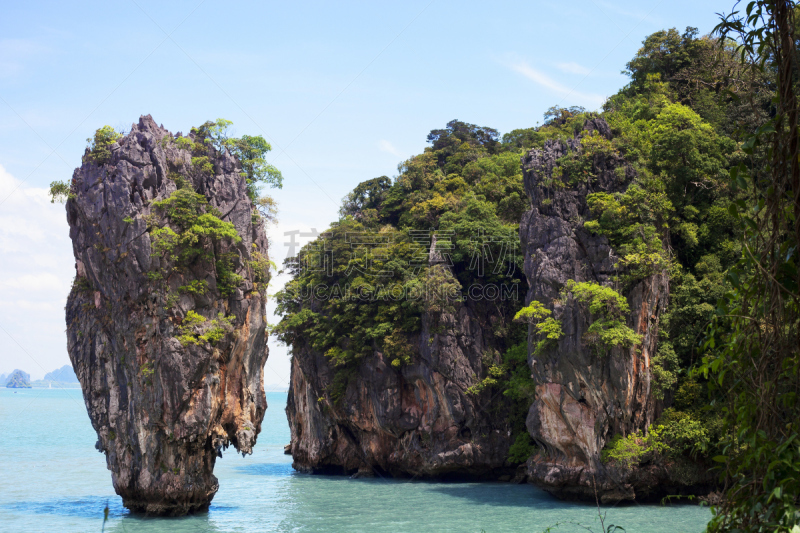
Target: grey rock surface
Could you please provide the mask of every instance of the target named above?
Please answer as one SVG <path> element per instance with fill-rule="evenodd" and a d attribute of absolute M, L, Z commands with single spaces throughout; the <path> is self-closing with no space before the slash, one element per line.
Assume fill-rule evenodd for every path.
<path fill-rule="evenodd" d="M 192 153 L 176 145 L 175 138 L 148 116 L 143 116 L 130 132 L 111 146 L 111 158 L 102 164 L 93 161 L 87 149 L 83 165 L 74 172 L 66 208 L 76 265 L 76 278 L 66 306 L 69 357 L 82 387 L 89 416 L 98 436 L 97 449 L 105 454 L 114 487 L 128 509 L 152 514 L 179 515 L 206 509 L 219 486 L 213 471 L 216 458 L 231 444 L 242 454 L 252 453 L 267 404 L 263 387 L 262 371 L 267 358 L 265 308 L 266 282 L 256 284 L 251 262 L 257 252 L 267 256 L 268 239 L 246 191 L 239 162 L 229 154 L 208 148 L 214 172 L 201 171 L 191 164 Z M 205 254 L 184 265 L 154 253 L 152 229 L 176 225 L 154 202 L 169 198 L 181 185 L 203 195 L 224 221 L 231 222 L 242 241 L 199 239 Z M 230 319 L 219 341 L 181 343 L 182 324 L 191 310 L 205 320 L 188 331 L 196 338 L 210 330 L 221 313 Z M 224 296 L 217 285 L 219 261 L 223 257 L 230 258 L 231 269 L 243 278 L 231 295 Z M 178 290 L 194 281 L 206 281 L 209 290 L 197 292 Z"/>
<path fill-rule="evenodd" d="M 530 409 L 525 425 L 541 451 L 528 461 L 529 481 L 562 498 L 595 500 L 595 487 L 602 502 L 629 500 L 693 490 L 672 479 L 667 468 L 623 470 L 605 466 L 600 459 L 600 451 L 613 436 L 646 429 L 660 413 L 663 405 L 653 397 L 651 386 L 651 361 L 656 352 L 660 316 L 667 310 L 670 281 L 666 272 L 658 272 L 626 289 L 615 282 L 617 258 L 606 237 L 592 234 L 583 227 L 583 222 L 592 218 L 585 198 L 589 193 L 622 191 L 635 174 L 633 169 L 619 156 L 594 155 L 591 172 L 597 177 L 588 182 L 567 184 L 568 176 L 562 176 L 563 186 L 553 187 L 551 182 L 556 161 L 570 150 L 581 151 L 580 136 L 565 142 L 547 140 L 542 149 L 534 149 L 523 157 L 524 181 L 531 207 L 523 216 L 520 232 L 529 287 L 526 303 L 536 300 L 548 306 L 562 323 L 564 335 L 555 346 L 537 357 L 532 350 L 536 340 L 529 335 L 529 362 L 536 385 L 536 399 Z M 588 310 L 569 296 L 561 297 L 560 292 L 568 280 L 595 282 L 621 291 L 631 305 L 627 325 L 642 336 L 642 343 L 628 348 L 614 347 L 609 354 L 599 354 L 583 338 L 592 320 Z M 581 135 L 594 130 L 610 139 L 611 130 L 602 118 L 587 121 Z"/>
<path fill-rule="evenodd" d="M 326 357 L 304 345 L 294 346 L 287 411 L 291 432 L 290 450 L 296 469 L 306 472 L 347 473 L 359 478 L 376 475 L 409 476 L 420 478 L 457 477 L 496 479 L 503 475 L 511 476 L 516 469 L 506 461 L 512 433 L 507 414 L 500 408 L 493 409 L 489 391 L 478 395 L 466 392 L 486 374 L 485 353 L 492 353 L 495 341 L 491 333 L 491 314 L 468 303 L 457 305 L 454 313 L 444 313 L 435 317 L 424 315 L 422 331 L 408 337 L 415 351 L 411 363 L 396 370 L 382 353 L 375 352 L 361 363 L 339 402 L 331 402 L 327 393 L 334 382 L 334 370 Z M 435 268 L 444 269 L 434 243 L 429 263 Z"/>

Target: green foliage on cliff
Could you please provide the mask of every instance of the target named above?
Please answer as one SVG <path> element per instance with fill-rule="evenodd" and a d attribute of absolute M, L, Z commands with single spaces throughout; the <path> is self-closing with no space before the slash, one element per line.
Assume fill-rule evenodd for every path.
<path fill-rule="evenodd" d="M 523 431 L 517 432 L 514 441 L 509 449 L 508 456 L 508 460 L 513 464 L 520 464 L 526 462 L 535 451 L 536 447 L 529 433 L 523 429 Z"/>
<path fill-rule="evenodd" d="M 110 126 L 106 125 L 96 130 L 94 136 L 86 139 L 89 146 L 89 154 L 83 157 L 100 165 L 108 162 L 111 156 L 111 147 L 116 141 L 122 137 L 122 134 L 118 133 Z"/>
<path fill-rule="evenodd" d="M 520 165 L 521 149 L 512 142 L 501 141 L 496 130 L 453 120 L 445 128 L 434 130 L 427 136 L 431 147 L 398 165 L 399 175 L 394 179 L 383 176 L 360 183 L 342 202 L 340 220 L 286 264 L 294 277 L 277 296 L 278 312 L 284 316 L 275 331 L 279 338 L 295 350 L 312 349 L 326 356 L 340 375 L 374 352 L 382 353 L 394 369 L 409 364 L 419 355 L 419 333 L 431 335 L 443 331 L 442 317 L 455 312 L 465 304 L 479 310 L 480 317 L 490 313 L 496 316 L 487 332 L 496 355 L 486 365 L 477 382 L 502 371 L 502 354 L 510 345 L 511 331 L 523 329 L 512 322 L 527 288 L 519 248 L 518 223 L 527 205 Z M 484 299 L 483 290 L 496 291 Z"/>
<path fill-rule="evenodd" d="M 282 188 L 283 178 L 281 171 L 267 161 L 267 155 L 272 149 L 271 145 L 261 136 L 244 135 L 240 137 L 233 137 L 228 134 L 232 121 L 220 118 L 214 121 L 208 121 L 197 127 L 192 127 L 189 136 L 165 137 L 161 142 L 165 145 L 171 142 L 179 149 L 188 150 L 191 154 L 191 168 L 196 172 L 212 175 L 215 171 L 213 160 L 217 155 L 226 151 L 235 157 L 241 166 L 241 176 L 245 179 L 247 195 L 254 203 L 253 217 L 254 222 L 260 220 L 266 223 L 275 222 L 277 214 L 277 204 L 274 199 L 263 191 L 264 186 Z M 173 177 L 181 188 L 183 177 L 175 173 Z M 182 161 L 177 161 L 177 165 L 182 167 Z"/>
<path fill-rule="evenodd" d="M 111 146 L 124 136 L 117 132 L 110 126 L 106 125 L 96 130 L 94 136 L 86 139 L 87 145 L 89 152 L 82 157 L 86 161 L 93 162 L 98 165 L 102 165 L 108 162 L 111 157 Z M 74 198 L 74 194 L 71 190 L 71 183 L 66 181 L 57 180 L 50 183 L 49 190 L 49 195 L 52 203 L 58 202 L 62 203 L 69 199 Z"/>
<path fill-rule="evenodd" d="M 561 291 L 562 299 L 569 295 L 589 309 L 592 321 L 584 337 L 587 344 L 603 355 L 612 347 L 617 346 L 627 347 L 641 342 L 641 337 L 625 324 L 629 311 L 629 307 L 626 299 L 612 288 L 603 286 L 594 282 L 577 282 L 569 279 Z M 548 348 L 554 346 L 563 335 L 562 323 L 551 316 L 553 312 L 540 302 L 535 300 L 516 313 L 515 320 L 526 322 L 532 326 L 535 334 L 539 339 L 531 352 L 539 356 Z"/>
<path fill-rule="evenodd" d="M 561 322 L 552 317 L 552 311 L 548 309 L 540 302 L 534 300 L 528 306 L 524 307 L 518 311 L 514 318 L 515 320 L 524 321 L 532 325 L 535 331 L 539 336 L 539 340 L 533 350 L 533 354 L 542 354 L 546 347 L 554 345 L 563 335 L 562 326 Z"/>
<path fill-rule="evenodd" d="M 628 468 L 649 462 L 659 464 L 672 465 L 683 460 L 691 475 L 693 470 L 708 470 L 711 456 L 716 455 L 721 448 L 724 437 L 723 419 L 720 410 L 710 408 L 708 404 L 708 393 L 705 383 L 698 381 L 695 376 L 686 376 L 675 392 L 675 399 L 672 406 L 666 410 L 657 422 L 650 426 L 646 432 L 639 431 L 625 436 L 617 435 L 608 443 L 602 452 L 601 457 L 604 462 Z M 686 463 L 685 459 L 692 459 L 691 463 Z"/>
<path fill-rule="evenodd" d="M 214 121 L 208 121 L 190 131 L 199 143 L 182 141 L 186 147 L 195 152 L 202 152 L 201 148 L 196 145 L 201 142 L 203 147 L 209 145 L 219 152 L 227 150 L 236 157 L 242 167 L 242 176 L 246 178 L 248 196 L 254 201 L 258 200 L 262 184 L 278 188 L 282 188 L 283 178 L 281 172 L 266 160 L 266 156 L 272 149 L 271 145 L 261 136 L 244 135 L 240 137 L 229 137 L 228 131 L 233 122 L 221 118 Z M 202 155 L 192 159 L 193 165 L 200 166 L 205 170 L 210 171 L 214 170 L 206 157 L 204 161 Z"/>
<path fill-rule="evenodd" d="M 715 463 L 724 474 L 725 492 L 708 529 L 712 531 L 792 531 L 800 526 L 797 496 L 800 465 L 797 443 L 800 310 L 800 294 L 796 250 L 800 247 L 798 234 L 797 121 L 798 112 L 796 2 L 760 0 L 748 3 L 719 26 L 729 36 L 735 35 L 738 41 L 699 38 L 691 27 L 683 35 L 672 29 L 651 35 L 628 67 L 632 82 L 606 103 L 604 116 L 617 136 L 614 142 L 638 175 L 621 193 L 589 198 L 593 216 L 585 228 L 606 235 L 622 258 L 637 248 L 658 252 L 658 239 L 663 244 L 662 263 L 652 265 L 670 273 L 669 312 L 662 316 L 658 353 L 652 360 L 653 384 L 657 397 L 672 399 L 673 405 L 647 432 L 615 438 L 606 448 L 603 458 L 616 464 L 632 465 L 651 460 L 670 461 L 688 457 L 707 467 Z M 658 182 L 657 194 L 631 201 L 632 188 L 646 179 Z M 633 216 L 632 206 L 649 208 L 652 219 Z M 703 373 L 699 377 L 690 372 L 699 362 Z M 622 269 L 632 262 L 619 260 Z M 657 210 L 647 205 L 655 199 Z"/>
<path fill-rule="evenodd" d="M 583 223 L 587 230 L 607 236 L 614 249 L 618 283 L 626 290 L 649 275 L 664 271 L 670 278 L 670 296 L 668 312 L 661 316 L 658 351 L 651 359 L 652 387 L 656 399 L 674 397 L 675 409 L 668 410 L 647 432 L 615 438 L 607 447 L 603 457 L 618 464 L 629 465 L 652 459 L 670 461 L 681 455 L 703 462 L 720 450 L 719 408 L 703 409 L 711 398 L 706 381 L 694 381 L 688 373 L 698 360 L 700 344 L 718 298 L 727 291 L 723 272 L 732 266 L 741 253 L 738 230 L 728 208 L 742 193 L 728 186 L 727 169 L 742 158 L 735 133 L 724 117 L 736 114 L 741 124 L 755 121 L 728 95 L 708 91 L 706 81 L 731 82 L 717 69 L 734 64 L 731 48 L 720 49 L 709 39 L 697 38 L 696 30 L 689 28 L 683 35 L 674 30 L 652 34 L 627 68 L 633 81 L 606 102 L 603 115 L 615 134 L 612 143 L 631 168 L 618 193 L 593 193 L 586 198 L 593 218 Z M 632 330 L 622 337 L 635 343 Z"/>
<path fill-rule="evenodd" d="M 660 462 L 671 461 L 686 455 L 694 457 L 707 452 L 711 443 L 708 426 L 704 421 L 688 413 L 667 409 L 657 424 L 652 425 L 646 433 L 640 430 L 626 436 L 616 435 L 602 451 L 601 457 L 604 462 L 630 468 L 646 461 Z"/>
<path fill-rule="evenodd" d="M 508 451 L 508 460 L 514 464 L 523 463 L 529 458 L 535 449 L 535 445 L 526 427 L 525 422 L 530 406 L 535 398 L 535 383 L 531 376 L 531 372 L 528 362 L 528 349 L 527 342 L 521 342 L 510 347 L 502 356 L 500 363 L 495 363 L 491 353 L 485 358 L 488 368 L 487 375 L 477 383 L 467 389 L 466 394 L 478 395 L 487 390 L 502 392 L 504 399 L 502 403 L 506 410 L 505 414 L 511 427 L 513 442 Z"/>
<path fill-rule="evenodd" d="M 151 280 L 158 281 L 169 277 L 171 272 L 188 268 L 197 261 L 214 263 L 216 275 L 216 288 L 223 297 L 229 296 L 243 282 L 243 277 L 236 273 L 233 266 L 235 253 L 218 251 L 218 243 L 238 243 L 242 240 L 232 223 L 222 220 L 219 212 L 209 204 L 205 196 L 194 191 L 185 185 L 167 198 L 153 203 L 154 212 L 148 219 L 152 243 L 153 255 L 159 257 L 162 263 L 158 269 L 147 273 Z M 188 284 L 178 288 L 179 293 L 201 294 L 208 291 L 208 283 L 202 280 L 193 280 Z M 157 225 L 158 218 L 156 212 L 166 217 L 169 223 L 162 226 Z M 177 298 L 167 298 L 168 308 L 175 304 Z"/>
<path fill-rule="evenodd" d="M 228 334 L 233 331 L 232 320 L 236 317 L 230 316 L 226 317 L 223 313 L 219 313 L 217 317 L 210 320 L 199 314 L 193 310 L 189 310 L 180 325 L 178 339 L 183 346 L 204 343 L 209 343 L 213 346 Z"/>
<path fill-rule="evenodd" d="M 560 157 L 551 179 L 541 183 L 545 197 L 550 189 L 592 186 L 595 160 L 617 161 L 615 192 L 589 192 L 587 199 L 590 215 L 583 225 L 587 230 L 607 237 L 612 246 L 615 284 L 625 294 L 644 278 L 661 272 L 670 277 L 669 311 L 661 316 L 658 351 L 650 360 L 654 396 L 674 403 L 675 409 L 667 411 L 649 433 L 620 438 L 608 447 L 618 459 L 668 453 L 693 457 L 702 464 L 721 451 L 719 390 L 710 390 L 708 380 L 691 378 L 691 370 L 711 348 L 701 346 L 710 322 L 720 315 L 716 303 L 732 289 L 728 273 L 742 256 L 741 237 L 745 231 L 735 217 L 736 211 L 751 205 L 743 185 L 730 181 L 727 170 L 753 156 L 748 165 L 766 165 L 757 143 L 751 148 L 741 142 L 769 117 L 772 104 L 765 73 L 739 66 L 735 45 L 698 37 L 696 30 L 690 27 L 682 34 L 673 29 L 650 35 L 627 67 L 632 82 L 606 102 L 601 115 L 611 127 L 613 139 L 593 145 L 590 140 L 599 136 L 580 131 L 595 114 L 559 109 L 549 111 L 544 126 L 533 131 L 517 130 L 512 138 L 520 145 L 538 147 L 547 139 L 563 140 L 578 135 L 581 149 Z M 594 314 L 589 336 L 596 346 L 607 344 L 635 345 L 640 339 L 627 325 L 627 301 L 600 297 L 604 287 L 579 287 L 572 294 Z M 677 427 L 694 428 L 694 440 L 676 433 Z M 601 303 L 610 304 L 618 310 L 607 315 Z M 717 318 L 721 330 L 727 330 L 727 319 Z M 682 404 L 691 390 L 692 408 Z"/>
<path fill-rule="evenodd" d="M 75 196 L 71 192 L 71 184 L 65 181 L 54 181 L 50 183 L 49 194 L 52 203 L 58 202 L 62 203 Z"/>
<path fill-rule="evenodd" d="M 226 240 L 238 243 L 241 239 L 232 223 L 221 220 L 221 213 L 209 205 L 205 196 L 189 189 L 183 188 L 176 191 L 167 198 L 153 203 L 153 208 L 167 216 L 178 232 L 167 226 L 151 228 L 154 252 L 174 262 L 187 265 L 197 258 L 210 259 L 212 255 L 206 249 L 207 242 Z"/>
<path fill-rule="evenodd" d="M 513 463 L 524 463 L 535 451 L 536 446 L 526 427 L 526 418 L 531 404 L 535 398 L 535 383 L 531 376 L 531 371 L 528 361 L 528 347 L 527 342 L 520 342 L 507 350 L 503 355 L 503 367 L 506 372 L 499 380 L 499 387 L 504 397 L 509 411 L 508 420 L 511 426 L 513 442 L 508 452 L 508 460 Z"/>
<path fill-rule="evenodd" d="M 408 265 L 426 251 L 410 240 L 407 234 L 390 228 L 383 228 L 373 237 L 364 238 L 379 243 L 371 247 L 371 256 L 357 244 L 348 242 L 348 235 L 370 235 L 363 224 L 348 218 L 331 228 L 319 250 L 308 248 L 301 251 L 297 270 L 304 269 L 304 275 L 296 275 L 277 296 L 279 311 L 286 314 L 276 329 L 279 338 L 290 345 L 304 344 L 332 358 L 333 365 L 340 367 L 370 354 L 374 349 L 385 350 L 384 342 L 396 329 L 408 333 L 418 332 L 421 327 L 421 311 L 442 293 L 434 289 L 429 297 L 424 291 L 424 283 L 430 278 L 436 281 L 430 268 L 422 267 L 418 274 Z M 396 360 L 403 361 L 402 344 L 395 335 L 395 342 L 388 348 Z"/>
<path fill-rule="evenodd" d="M 584 227 L 590 231 L 607 236 L 617 255 L 615 267 L 623 271 L 619 277 L 626 286 L 669 267 L 670 258 L 662 243 L 668 228 L 667 220 L 673 209 L 672 204 L 666 194 L 663 181 L 645 175 L 627 188 L 624 192 L 611 194 L 603 192 L 592 193 L 587 196 L 587 202 L 591 212 L 596 218 L 585 222 Z"/>
<path fill-rule="evenodd" d="M 611 288 L 592 282 L 577 282 L 569 279 L 562 290 L 563 295 L 571 294 L 578 302 L 587 306 L 592 318 L 592 322 L 584 335 L 584 340 L 591 346 L 601 353 L 606 353 L 612 346 L 627 347 L 641 342 L 641 335 L 637 334 L 625 323 L 630 310 L 627 299 Z"/>

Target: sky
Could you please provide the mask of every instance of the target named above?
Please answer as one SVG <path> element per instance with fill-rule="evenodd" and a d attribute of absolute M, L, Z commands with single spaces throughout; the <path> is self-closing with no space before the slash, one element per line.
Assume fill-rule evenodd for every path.
<path fill-rule="evenodd" d="M 279 223 L 270 229 L 272 259 L 281 264 L 289 249 L 287 231 L 322 232 L 336 218 L 341 199 L 359 182 L 383 175 L 396 176 L 398 163 L 423 150 L 427 133 L 455 119 L 504 131 L 537 126 L 548 107 L 578 105 L 594 111 L 629 80 L 621 72 L 650 33 L 666 28 L 696 26 L 702 34 L 710 32 L 718 21 L 717 13 L 730 11 L 735 1 L 659 0 L 494 1 L 408 0 L 401 2 L 241 2 L 124 0 L 119 2 L 7 2 L 0 20 L 0 374 L 20 367 L 36 379 L 68 362 L 63 308 L 76 270 L 63 205 L 50 203 L 46 192 L 50 181 L 70 179 L 93 132 L 105 124 L 127 132 L 140 115 L 148 114 L 172 132 L 184 131 L 209 119 L 229 118 L 235 134 L 263 135 L 273 146 L 268 159 L 284 173 L 284 189 L 272 191 L 280 206 Z M 288 384 L 288 349 L 271 339 L 265 384 Z M 276 276 L 269 291 L 278 291 L 286 276 Z M 269 322 L 278 322 L 269 305 Z"/>

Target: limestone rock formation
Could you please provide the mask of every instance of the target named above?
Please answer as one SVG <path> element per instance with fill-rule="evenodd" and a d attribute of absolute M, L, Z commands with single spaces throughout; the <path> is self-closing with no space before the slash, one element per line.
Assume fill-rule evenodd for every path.
<path fill-rule="evenodd" d="M 669 291 L 667 272 L 657 272 L 626 290 L 614 281 L 618 260 L 606 237 L 592 234 L 583 227 L 583 222 L 591 218 L 586 199 L 588 193 L 619 191 L 634 175 L 634 171 L 620 156 L 595 154 L 592 163 L 595 180 L 569 186 L 553 186 L 555 162 L 569 150 L 581 151 L 580 141 L 578 136 L 566 142 L 547 141 L 542 149 L 534 149 L 523 158 L 525 187 L 532 207 L 523 217 L 520 232 L 529 287 L 527 302 L 534 300 L 545 303 L 553 310 L 553 316 L 562 322 L 564 335 L 555 346 L 536 357 L 529 348 L 529 362 L 536 385 L 536 397 L 525 424 L 541 451 L 528 461 L 529 481 L 560 497 L 595 500 L 595 488 L 603 501 L 629 500 L 684 490 L 663 467 L 624 470 L 607 467 L 600 461 L 600 451 L 614 434 L 626 434 L 647 428 L 660 413 L 662 406 L 654 399 L 651 388 L 651 360 L 656 351 L 660 315 L 666 310 Z M 627 325 L 642 336 L 642 343 L 629 348 L 615 347 L 605 355 L 597 353 L 583 338 L 592 320 L 588 311 L 571 297 L 560 297 L 560 292 L 568 280 L 594 282 L 621 290 L 631 306 Z M 611 139 L 611 130 L 600 118 L 588 121 L 582 135 L 594 130 Z M 536 343 L 530 338 L 529 347 Z"/>
<path fill-rule="evenodd" d="M 398 369 L 391 366 L 389 358 L 377 351 L 362 361 L 339 402 L 330 402 L 327 394 L 336 379 L 335 370 L 328 358 L 306 346 L 293 346 L 290 390 L 286 409 L 291 431 L 290 451 L 294 459 L 293 468 L 306 472 L 349 473 L 359 477 L 376 475 L 411 476 L 420 478 L 453 477 L 494 479 L 513 474 L 516 468 L 506 460 L 513 436 L 507 415 L 500 408 L 490 412 L 490 399 L 485 395 L 468 394 L 467 389 L 477 383 L 486 372 L 482 358 L 493 346 L 490 315 L 468 303 L 456 305 L 455 312 L 434 316 L 424 314 L 422 332 L 410 336 L 415 351 L 411 363 Z M 439 263 L 434 239 L 429 263 L 437 269 L 446 269 Z"/>
<path fill-rule="evenodd" d="M 240 163 L 226 151 L 219 151 L 193 134 L 178 138 L 156 124 L 150 116 L 142 116 L 127 135 L 84 155 L 82 166 L 74 171 L 66 210 L 78 273 L 66 307 L 69 357 L 80 381 L 91 422 L 98 435 L 97 449 L 105 454 L 115 490 L 130 510 L 155 514 L 179 515 L 207 508 L 219 486 L 213 471 L 216 458 L 231 444 L 242 454 L 251 453 L 267 406 L 261 373 L 267 358 L 265 304 L 268 271 L 265 267 L 268 241 L 261 221 L 247 193 Z"/>

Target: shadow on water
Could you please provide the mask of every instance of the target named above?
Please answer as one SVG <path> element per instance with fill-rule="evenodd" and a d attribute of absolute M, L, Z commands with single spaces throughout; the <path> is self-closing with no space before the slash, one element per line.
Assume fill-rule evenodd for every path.
<path fill-rule="evenodd" d="M 399 489 L 413 486 L 417 489 L 431 493 L 467 500 L 472 504 L 525 509 L 554 507 L 582 509 L 587 507 L 587 503 L 564 501 L 559 500 L 544 491 L 529 484 L 514 484 L 497 482 L 447 481 L 432 479 L 396 478 L 379 476 L 367 478 L 353 479 L 346 475 L 326 474 L 305 474 L 296 472 L 288 465 L 263 464 L 240 468 L 240 472 L 256 475 L 285 475 L 290 472 L 298 481 L 309 480 L 323 481 L 327 484 L 336 485 L 353 489 L 355 485 L 370 485 L 393 486 Z"/>
<path fill-rule="evenodd" d="M 432 484 L 431 490 L 444 495 L 457 497 L 470 500 L 475 504 L 518 507 L 569 508 L 579 509 L 595 507 L 595 502 L 589 501 L 561 500 L 543 490 L 528 484 L 517 485 L 508 483 L 475 483 L 440 482 Z M 643 507 L 654 508 L 698 508 L 698 504 L 689 501 L 677 500 L 662 504 L 660 500 L 651 502 L 623 501 L 610 505 L 605 504 L 601 505 L 601 509 L 608 509 L 615 508 L 619 510 L 638 509 Z"/>
<path fill-rule="evenodd" d="M 244 474 L 258 476 L 279 477 L 283 478 L 294 475 L 295 472 L 290 463 L 259 463 L 235 467 L 235 471 Z"/>
<path fill-rule="evenodd" d="M 239 507 L 228 505 L 211 505 L 209 512 L 176 518 L 152 517 L 132 514 L 123 506 L 120 498 L 114 497 L 87 496 L 79 498 L 60 498 L 37 501 L 21 501 L 0 504 L 0 509 L 18 515 L 27 516 L 46 515 L 85 519 L 97 521 L 97 531 L 101 530 L 105 506 L 109 509 L 108 522 L 105 527 L 105 532 L 163 532 L 166 526 L 171 533 L 196 532 L 215 532 L 220 530 L 209 521 L 210 517 L 233 513 Z"/>
<path fill-rule="evenodd" d="M 171 533 L 218 532 L 222 531 L 209 520 L 209 513 L 199 513 L 199 514 L 182 517 L 169 518 L 161 517 L 149 517 L 133 515 L 128 515 L 118 520 L 110 520 L 105 529 L 105 533 L 121 533 L 125 532 L 138 533 L 162 533 L 167 530 Z"/>
<path fill-rule="evenodd" d="M 529 509 L 539 507 L 551 508 L 555 506 L 560 507 L 585 507 L 585 504 L 560 501 L 544 491 L 528 484 L 514 484 L 494 482 L 471 483 L 467 482 L 429 482 L 429 490 L 443 495 L 467 500 L 476 505 L 489 505 L 499 507 L 513 507 Z"/>
<path fill-rule="evenodd" d="M 81 498 L 60 498 L 38 501 L 20 501 L 0 504 L 1 509 L 17 514 L 28 515 L 52 515 L 85 518 L 102 518 L 105 507 L 108 505 L 110 517 L 120 517 L 128 515 L 129 511 L 122 506 L 121 498 L 115 497 L 86 496 Z"/>

